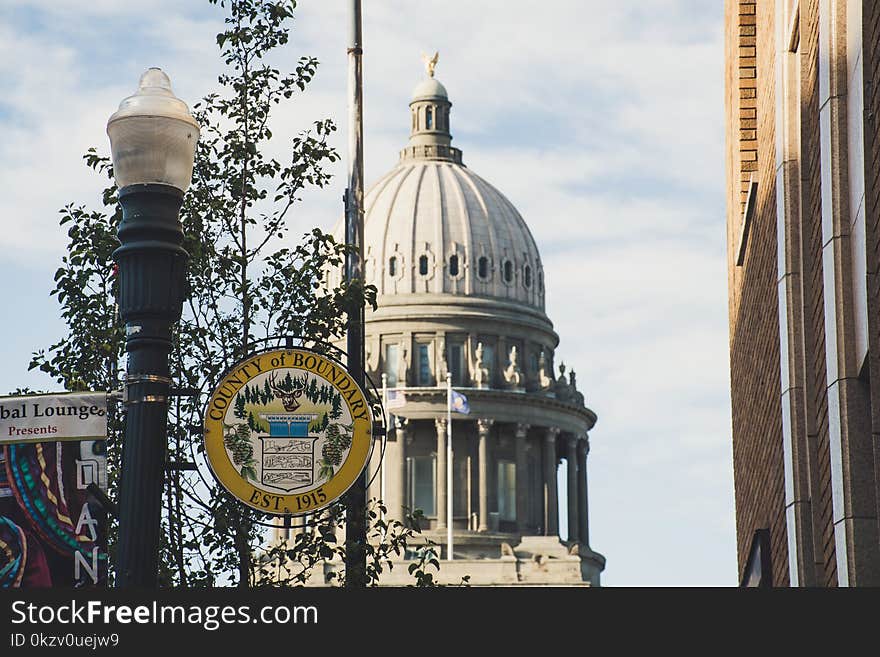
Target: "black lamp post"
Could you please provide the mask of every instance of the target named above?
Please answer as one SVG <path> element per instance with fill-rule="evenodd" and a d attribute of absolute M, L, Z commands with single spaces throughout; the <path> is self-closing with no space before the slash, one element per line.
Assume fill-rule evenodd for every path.
<path fill-rule="evenodd" d="M 121 246 L 112 254 L 118 266 L 119 312 L 125 325 L 128 360 L 125 393 L 127 416 L 123 452 L 119 507 L 120 524 L 117 563 L 117 586 L 156 588 L 157 582 L 162 492 L 167 446 L 167 409 L 171 382 L 168 358 L 171 348 L 171 326 L 181 315 L 188 255 L 182 246 L 183 232 L 178 216 L 185 192 L 190 183 L 199 128 L 184 102 L 173 94 L 168 76 L 158 68 L 150 68 L 141 76 L 138 91 L 121 102 L 119 110 L 110 117 L 107 126 L 123 218 L 117 231 Z"/>

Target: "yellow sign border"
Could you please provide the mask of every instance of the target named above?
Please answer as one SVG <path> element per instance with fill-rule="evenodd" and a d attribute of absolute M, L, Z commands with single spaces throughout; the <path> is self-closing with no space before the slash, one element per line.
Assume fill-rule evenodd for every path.
<path fill-rule="evenodd" d="M 254 509 L 274 515 L 301 515 L 327 507 L 342 496 L 354 483 L 368 462 L 372 444 L 372 423 L 371 410 L 363 391 L 343 366 L 333 359 L 304 348 L 283 348 L 254 354 L 234 365 L 214 388 L 204 412 L 204 447 L 209 467 L 217 481 L 237 499 Z M 260 488 L 241 476 L 227 454 L 223 440 L 223 423 L 227 409 L 240 389 L 258 375 L 281 369 L 306 371 L 319 376 L 341 393 L 353 420 L 352 442 L 348 455 L 333 476 L 317 488 L 304 493 L 281 494 Z"/>

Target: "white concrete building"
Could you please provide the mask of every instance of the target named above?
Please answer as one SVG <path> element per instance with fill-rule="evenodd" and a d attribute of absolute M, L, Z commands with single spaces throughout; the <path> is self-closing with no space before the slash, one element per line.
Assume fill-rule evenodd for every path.
<path fill-rule="evenodd" d="M 365 199 L 365 268 L 367 280 L 378 288 L 378 310 L 366 314 L 366 369 L 373 380 L 405 393 L 406 405 L 394 409 L 395 419 L 380 469 L 377 449 L 369 470 L 376 473 L 367 496 L 384 499 L 390 514 L 401 519 L 405 509 L 421 508 L 431 524 L 425 534 L 442 547 L 442 558 L 447 560 L 447 371 L 454 387 L 468 398 L 470 414 L 452 413 L 454 560 L 442 562 L 439 581 L 456 582 L 466 574 L 475 585 L 597 585 L 606 559 L 589 547 L 587 488 L 588 433 L 597 420 L 576 388 L 574 371 L 553 378 L 554 352 L 560 340 L 545 312 L 545 279 L 539 250 L 522 216 L 502 193 L 463 164 L 462 151 L 451 145 L 449 97 L 444 86 L 431 75 L 416 86 L 411 104 L 411 135 L 397 165 L 368 190 Z M 561 460 L 567 461 L 567 535 L 559 537 L 557 470 Z M 412 583 L 404 565 L 393 570 L 387 583 Z M 341 222 L 334 234 L 342 242 L 344 235 Z"/>

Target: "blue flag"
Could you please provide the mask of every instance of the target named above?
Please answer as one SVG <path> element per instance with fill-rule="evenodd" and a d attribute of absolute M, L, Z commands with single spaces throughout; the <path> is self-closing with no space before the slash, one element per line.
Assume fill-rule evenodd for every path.
<path fill-rule="evenodd" d="M 451 410 L 459 413 L 466 414 L 470 412 L 468 401 L 466 396 L 453 390 L 451 392 Z"/>

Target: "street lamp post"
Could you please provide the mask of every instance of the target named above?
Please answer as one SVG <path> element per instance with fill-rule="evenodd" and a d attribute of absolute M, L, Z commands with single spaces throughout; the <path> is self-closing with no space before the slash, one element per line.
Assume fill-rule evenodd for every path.
<path fill-rule="evenodd" d="M 125 328 L 128 359 L 125 392 L 127 414 L 119 498 L 120 523 L 117 562 L 117 587 L 157 587 L 161 500 L 167 444 L 167 412 L 171 381 L 168 359 L 171 348 L 171 327 L 181 317 L 188 254 L 182 246 L 183 232 L 179 217 L 183 196 L 190 183 L 199 128 L 184 102 L 173 94 L 168 76 L 158 68 L 150 68 L 141 76 L 138 91 L 121 102 L 119 110 L 110 117 L 107 126 L 122 218 L 117 232 L 121 245 L 112 255 L 118 266 L 118 305 Z"/>

